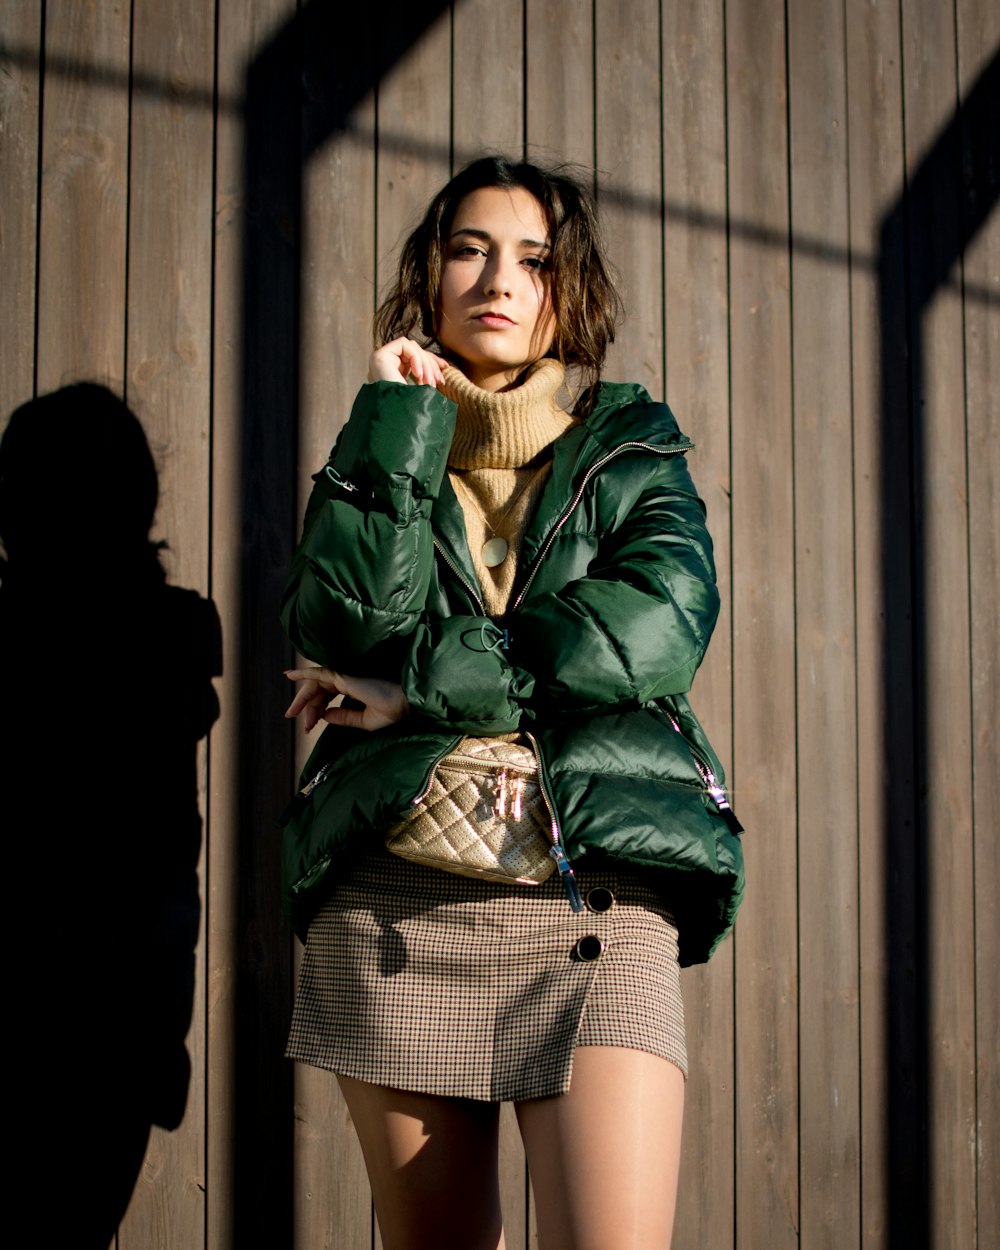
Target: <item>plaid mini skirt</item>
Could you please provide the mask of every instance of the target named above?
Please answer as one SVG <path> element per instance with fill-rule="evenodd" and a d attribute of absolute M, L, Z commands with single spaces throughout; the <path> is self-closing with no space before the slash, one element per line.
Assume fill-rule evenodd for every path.
<path fill-rule="evenodd" d="M 575 1047 L 583 1045 L 623 1046 L 659 1055 L 687 1072 L 676 925 L 638 870 L 582 869 L 575 875 L 588 907 L 574 915 L 556 874 L 538 886 L 493 884 L 413 864 L 379 849 L 355 862 L 312 921 L 299 975 L 287 1054 L 291 1058 L 369 1083 L 437 1095 L 506 1102 L 562 1094 L 570 1088 Z"/>

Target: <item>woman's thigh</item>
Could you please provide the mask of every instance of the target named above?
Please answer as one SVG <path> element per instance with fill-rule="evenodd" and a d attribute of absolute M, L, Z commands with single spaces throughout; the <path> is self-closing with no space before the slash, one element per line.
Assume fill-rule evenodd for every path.
<path fill-rule="evenodd" d="M 503 1242 L 498 1181 L 498 1104 L 433 1096 L 378 1086 L 339 1075 L 338 1079 L 360 1140 L 373 1194 L 384 1250 L 502 1250 Z"/>
<path fill-rule="evenodd" d="M 645 1052 L 615 1047 L 583 1046 L 576 1049 L 570 1092 L 562 1096 L 521 1102 L 515 1106 L 528 1160 L 536 1207 L 540 1250 L 668 1250 L 673 1223 L 679 1164 L 684 1091 L 684 1075 L 673 1063 Z"/>

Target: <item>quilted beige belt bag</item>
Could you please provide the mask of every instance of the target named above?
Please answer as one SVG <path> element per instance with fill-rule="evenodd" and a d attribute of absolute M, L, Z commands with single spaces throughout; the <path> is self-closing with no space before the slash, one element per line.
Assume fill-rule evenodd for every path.
<path fill-rule="evenodd" d="M 409 815 L 385 834 L 386 849 L 407 860 L 465 876 L 506 883 L 539 884 L 553 872 L 556 864 L 549 852 L 552 845 L 548 810 L 539 781 L 535 752 L 525 745 L 487 738 L 465 738 L 456 751 L 440 759 L 428 790 Z"/>

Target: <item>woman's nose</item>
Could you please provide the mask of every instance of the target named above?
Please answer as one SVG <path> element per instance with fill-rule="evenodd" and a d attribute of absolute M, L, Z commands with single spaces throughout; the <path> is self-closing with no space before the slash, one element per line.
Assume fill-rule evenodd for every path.
<path fill-rule="evenodd" d="M 501 295 L 507 297 L 511 296 L 511 284 L 506 262 L 501 258 L 496 258 L 492 264 L 487 265 L 483 275 L 483 285 L 484 293 L 488 296 L 494 296 Z"/>

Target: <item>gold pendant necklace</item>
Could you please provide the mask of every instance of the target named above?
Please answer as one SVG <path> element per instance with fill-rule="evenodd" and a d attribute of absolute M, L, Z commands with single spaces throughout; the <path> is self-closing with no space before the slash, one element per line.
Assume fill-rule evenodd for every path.
<path fill-rule="evenodd" d="M 495 531 L 508 516 L 520 498 L 535 479 L 549 466 L 547 461 L 533 472 L 524 484 L 516 493 L 502 514 L 494 524 L 486 517 L 466 483 L 456 474 L 451 479 L 460 484 L 466 497 L 489 531 L 491 536 L 483 543 L 480 555 L 483 565 L 492 569 L 502 564 L 509 553 L 509 543 Z"/>

